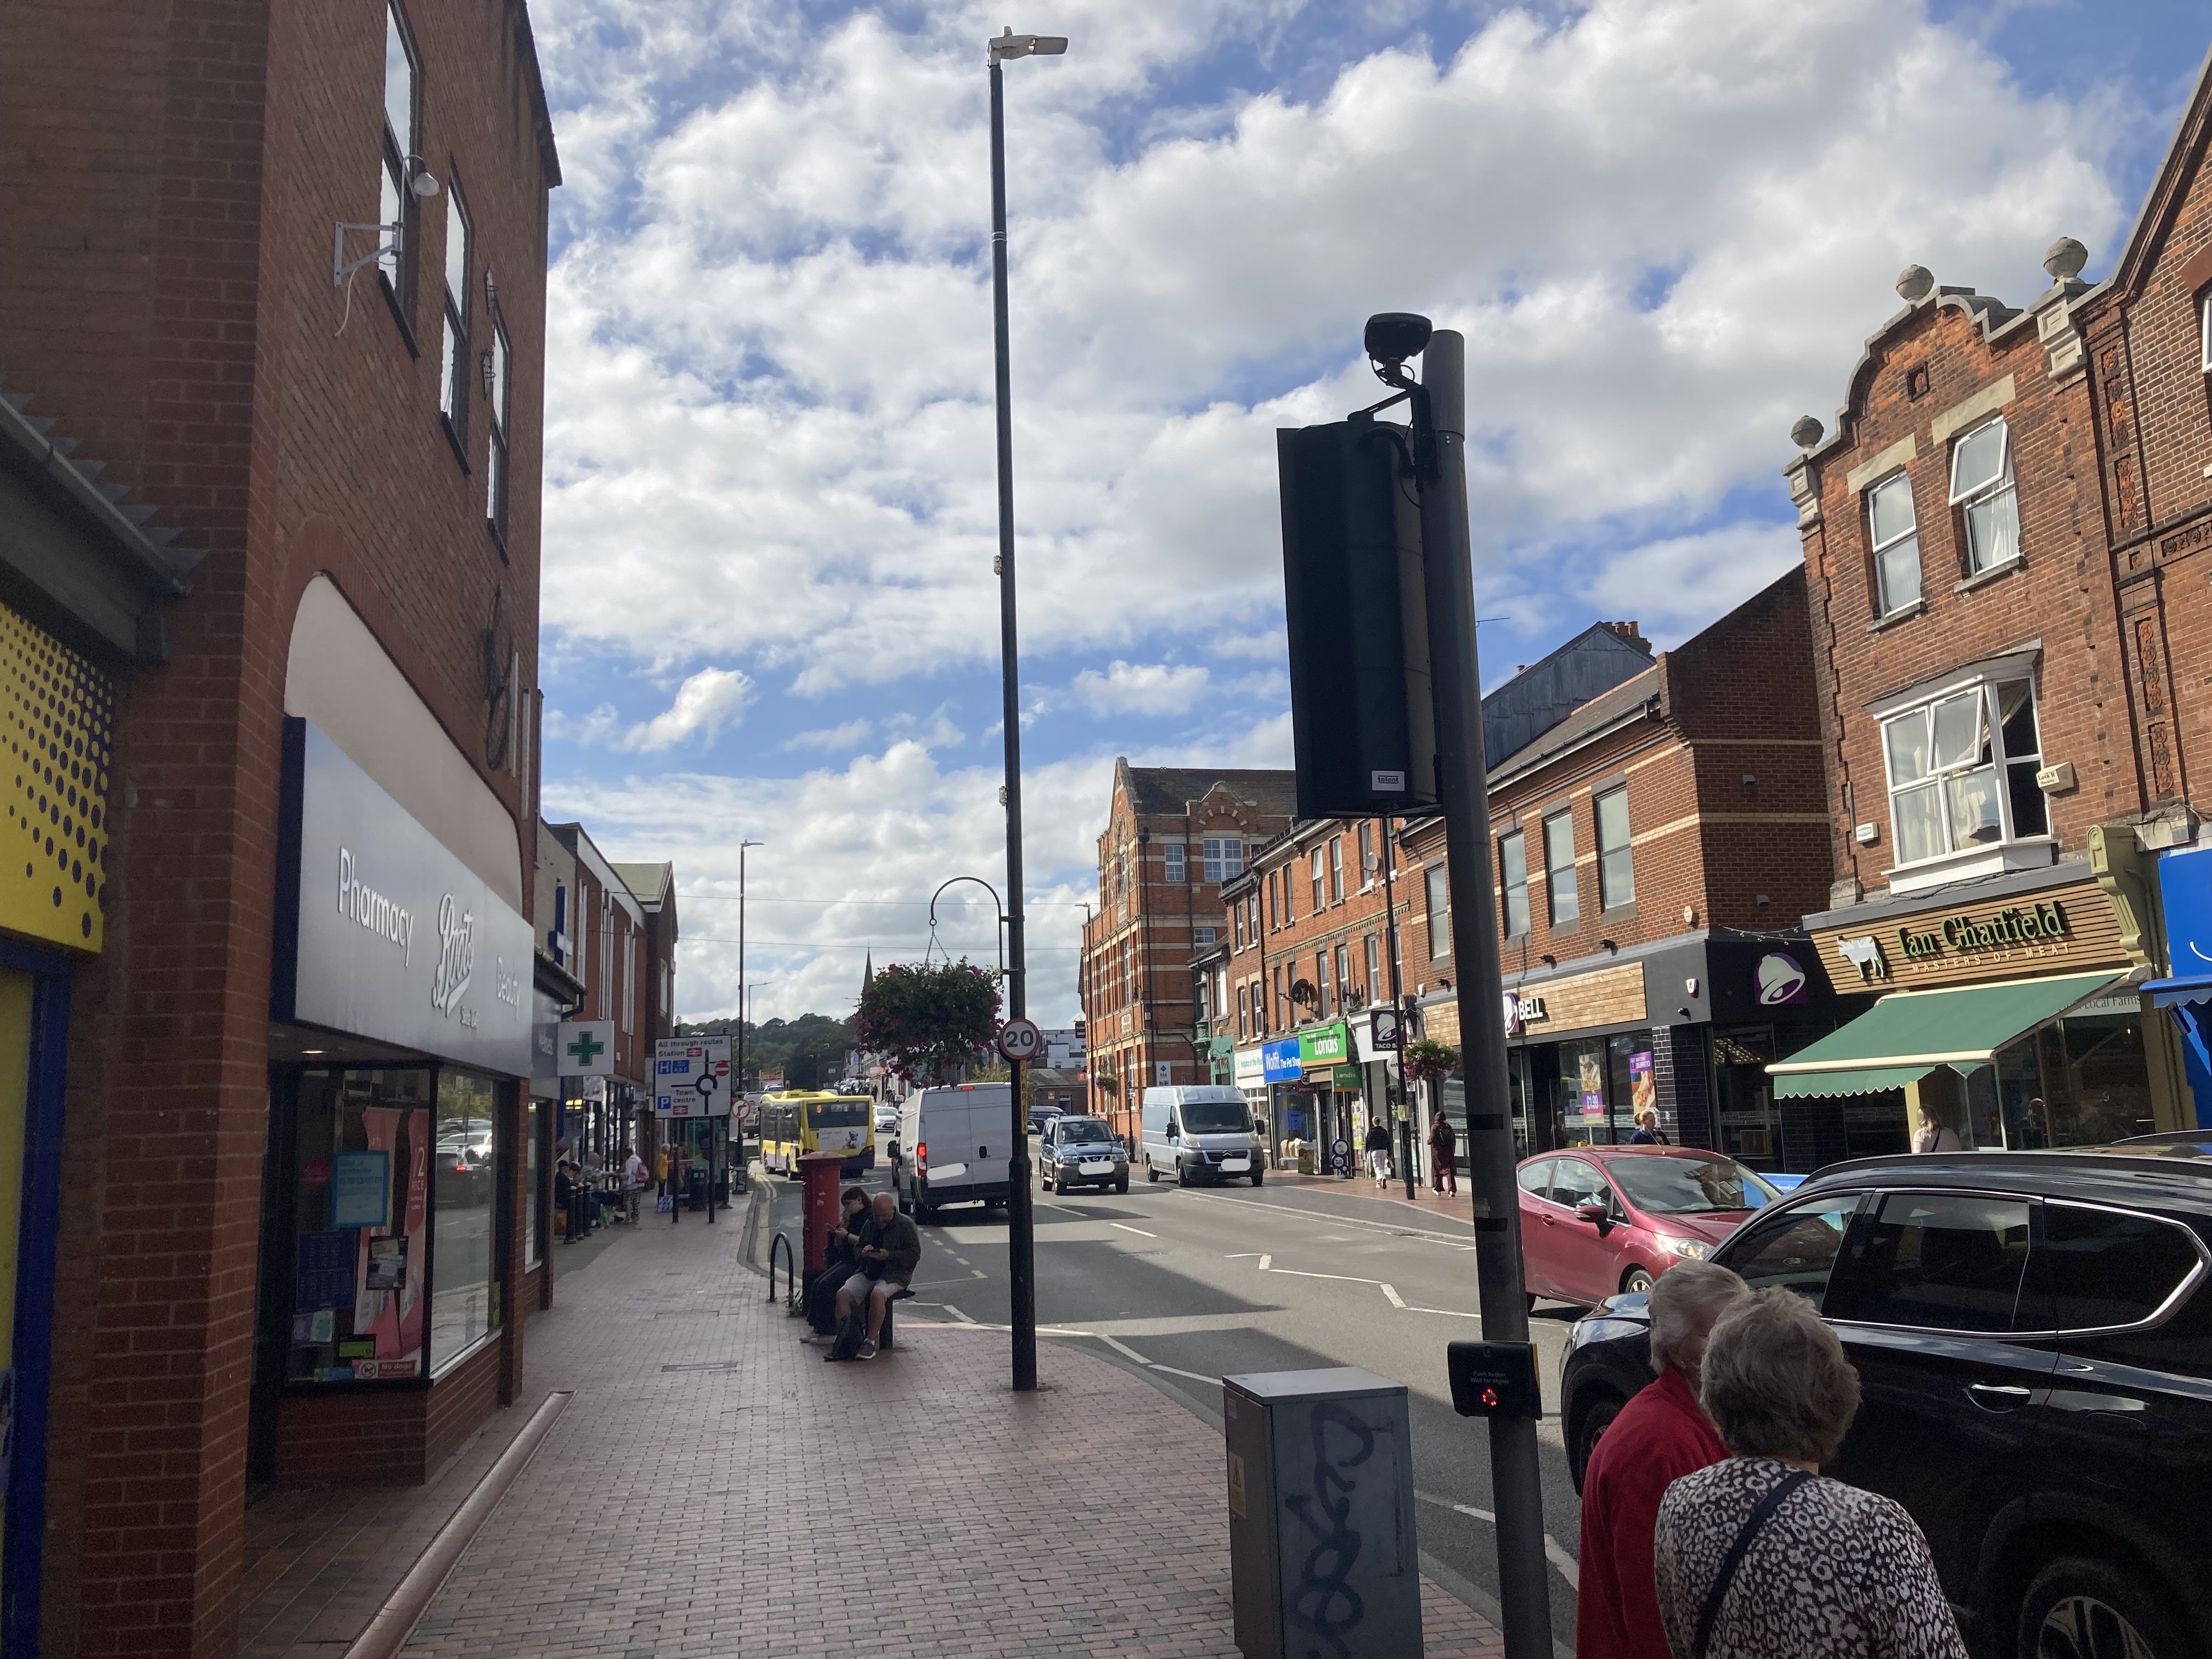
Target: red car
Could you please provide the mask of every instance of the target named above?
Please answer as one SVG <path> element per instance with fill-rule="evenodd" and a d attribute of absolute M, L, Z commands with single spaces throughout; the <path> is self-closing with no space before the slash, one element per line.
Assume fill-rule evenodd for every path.
<path fill-rule="evenodd" d="M 1526 1159 L 1516 1169 L 1526 1282 L 1531 1304 L 1540 1297 L 1589 1307 L 1617 1292 L 1647 1291 L 1669 1265 L 1686 1257 L 1702 1259 L 1750 1212 L 1780 1200 L 1782 1193 L 1741 1163 L 1717 1152 L 1656 1146 L 1600 1146 L 1542 1154 Z"/>

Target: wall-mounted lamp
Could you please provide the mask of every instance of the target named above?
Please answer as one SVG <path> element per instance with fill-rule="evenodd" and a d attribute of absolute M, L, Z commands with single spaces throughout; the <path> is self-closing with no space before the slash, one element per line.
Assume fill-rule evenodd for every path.
<path fill-rule="evenodd" d="M 1610 939 L 1601 939 L 1600 942 L 1601 947 L 1609 952 L 1617 954 L 1620 948 L 1616 941 Z"/>
<path fill-rule="evenodd" d="M 1556 967 L 1557 963 L 1556 957 L 1549 954 L 1540 954 L 1540 960 L 1547 967 Z"/>
<path fill-rule="evenodd" d="M 494 355 L 490 350 L 480 352 L 480 375 L 483 392 L 487 398 L 494 397 L 496 388 Z"/>

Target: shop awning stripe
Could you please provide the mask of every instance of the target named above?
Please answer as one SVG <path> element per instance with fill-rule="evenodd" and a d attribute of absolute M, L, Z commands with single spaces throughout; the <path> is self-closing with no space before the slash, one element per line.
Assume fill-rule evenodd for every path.
<path fill-rule="evenodd" d="M 1775 1098 L 1850 1097 L 1904 1088 L 1924 1077 L 1933 1066 L 1907 1066 L 1891 1067 L 1861 1067 L 1853 1069 L 1800 1073 L 1776 1078 L 1774 1087 Z"/>
<path fill-rule="evenodd" d="M 1768 1066 L 1778 1097 L 1857 1093 L 1904 1086 L 1939 1065 L 1970 1066 L 1989 1063 L 1996 1051 L 2125 978 L 2124 969 L 2023 980 L 1886 996 L 1869 1012 L 1802 1051 Z M 1893 1080 L 1844 1085 L 1845 1079 L 1894 1074 Z"/>
<path fill-rule="evenodd" d="M 2155 1006 L 2163 1008 L 2212 1002 L 2212 975 L 2197 975 L 2148 981 L 2139 988 L 2152 998 Z"/>

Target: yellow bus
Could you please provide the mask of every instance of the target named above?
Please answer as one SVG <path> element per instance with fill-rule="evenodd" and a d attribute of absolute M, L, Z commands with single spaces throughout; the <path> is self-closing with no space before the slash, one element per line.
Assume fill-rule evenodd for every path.
<path fill-rule="evenodd" d="M 844 1152 L 842 1175 L 849 1177 L 873 1168 L 875 1158 L 872 1128 L 873 1099 L 867 1096 L 844 1096 L 822 1091 L 792 1091 L 770 1093 L 763 1097 L 761 1111 L 762 1155 L 764 1170 L 797 1177 L 800 1156 L 819 1151 Z"/>

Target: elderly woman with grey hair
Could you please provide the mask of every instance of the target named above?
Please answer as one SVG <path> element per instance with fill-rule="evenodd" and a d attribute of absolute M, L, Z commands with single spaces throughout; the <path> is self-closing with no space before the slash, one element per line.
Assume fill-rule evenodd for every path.
<path fill-rule="evenodd" d="M 1671 1481 L 1725 1458 L 1726 1449 L 1697 1401 L 1700 1369 L 1709 1332 L 1723 1310 L 1747 1291 L 1738 1274 L 1716 1264 L 1692 1260 L 1674 1264 L 1649 1294 L 1650 1354 L 1658 1376 L 1624 1406 L 1592 1450 L 1583 1478 L 1576 1647 L 1580 1659 L 1668 1659 L 1668 1646 L 1656 1595 L 1653 1559 L 1656 1516 Z"/>
<path fill-rule="evenodd" d="M 1837 1339 L 1808 1301 L 1789 1290 L 1775 1286 L 1744 1296 L 1716 1321 L 1704 1359 L 1701 1402 L 1732 1457 L 1674 1481 L 1659 1508 L 1655 1550 L 1656 1594 L 1674 1659 L 1967 1659 L 1965 1647 L 1919 1528 L 1895 1502 L 1818 1475 L 1839 1449 L 1860 1402 L 1860 1382 Z"/>

